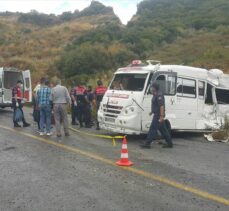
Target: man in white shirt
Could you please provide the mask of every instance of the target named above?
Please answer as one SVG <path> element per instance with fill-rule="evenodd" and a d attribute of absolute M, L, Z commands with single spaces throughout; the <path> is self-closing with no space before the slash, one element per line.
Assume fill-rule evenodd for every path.
<path fill-rule="evenodd" d="M 61 123 L 62 123 L 64 128 L 65 136 L 69 136 L 69 132 L 68 125 L 69 127 L 67 112 L 68 103 L 70 106 L 71 102 L 71 99 L 68 91 L 66 87 L 62 86 L 60 81 L 58 81 L 57 80 L 56 85 L 52 90 L 52 98 L 54 109 L 54 116 L 56 129 L 56 133 L 57 137 L 61 137 Z"/>

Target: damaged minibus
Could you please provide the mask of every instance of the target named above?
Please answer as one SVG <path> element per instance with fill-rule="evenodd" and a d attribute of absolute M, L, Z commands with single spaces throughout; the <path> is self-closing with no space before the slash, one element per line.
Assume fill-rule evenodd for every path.
<path fill-rule="evenodd" d="M 165 95 L 166 119 L 166 125 L 169 130 L 186 131 L 201 131 L 212 130 L 220 128 L 224 122 L 225 118 L 229 115 L 229 75 L 225 74 L 220 70 L 216 69 L 211 70 L 179 65 L 161 65 L 159 61 L 149 60 L 144 64 L 139 60 L 135 60 L 129 66 L 118 69 L 115 73 L 108 90 L 104 96 L 98 114 L 98 120 L 102 129 L 114 132 L 128 134 L 144 134 L 148 132 L 152 119 L 149 115 L 151 108 L 151 103 L 152 95 L 150 91 L 150 87 L 153 82 L 157 82 L 160 86 L 161 92 Z"/>

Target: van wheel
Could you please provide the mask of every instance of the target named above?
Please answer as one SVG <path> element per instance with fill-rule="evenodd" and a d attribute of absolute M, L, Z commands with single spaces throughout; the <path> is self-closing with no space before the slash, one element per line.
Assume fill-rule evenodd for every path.
<path fill-rule="evenodd" d="M 171 129 L 171 125 L 169 121 L 170 120 L 165 120 L 165 124 L 168 131 L 171 136 L 172 130 Z"/>

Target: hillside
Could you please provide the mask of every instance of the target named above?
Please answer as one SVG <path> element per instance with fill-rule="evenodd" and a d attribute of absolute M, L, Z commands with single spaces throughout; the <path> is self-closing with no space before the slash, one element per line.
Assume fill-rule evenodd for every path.
<path fill-rule="evenodd" d="M 148 58 L 155 58 L 167 63 L 174 63 L 198 66 L 209 68 L 220 68 L 229 73 L 229 2 L 226 0 L 147 0 L 139 4 L 137 13 L 129 23 L 128 26 L 130 32 L 139 31 L 137 43 L 141 43 L 142 48 L 146 47 L 146 51 L 142 54 Z M 150 49 L 146 46 L 152 45 Z"/>
<path fill-rule="evenodd" d="M 31 69 L 35 78 L 45 74 L 48 74 L 52 76 L 57 75 L 70 81 L 75 80 L 82 80 L 86 81 L 99 75 L 104 75 L 109 78 L 106 74 L 113 71 L 118 67 L 128 64 L 132 59 L 154 59 L 159 60 L 163 63 L 181 64 L 197 66 L 208 68 L 219 68 L 229 73 L 229 0 L 144 0 L 138 6 L 137 12 L 126 26 L 122 25 L 111 7 L 106 7 L 98 2 L 94 1 L 89 7 L 80 12 L 76 10 L 74 13 L 66 12 L 58 16 L 41 14 L 34 11 L 26 14 L 14 13 L 4 13 L 0 14 L 0 66 L 13 66 Z"/>
<path fill-rule="evenodd" d="M 31 11 L 31 13 L 24 14 L 20 13 L 0 13 L 0 66 L 12 66 L 24 69 L 30 69 L 35 79 L 36 78 L 44 74 L 49 74 L 53 75 L 58 74 L 55 62 L 59 59 L 61 51 L 71 42 L 85 33 L 105 23 L 110 23 L 114 22 L 119 24 L 120 22 L 118 18 L 114 14 L 112 8 L 106 7 L 99 3 L 93 1 L 92 5 L 81 12 L 68 13 L 64 13 L 60 16 L 49 15 L 41 14 L 35 11 Z"/>

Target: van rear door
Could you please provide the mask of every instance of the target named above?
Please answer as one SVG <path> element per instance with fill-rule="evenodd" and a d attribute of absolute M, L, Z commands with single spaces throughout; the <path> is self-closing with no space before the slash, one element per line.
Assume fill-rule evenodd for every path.
<path fill-rule="evenodd" d="M 31 79 L 31 75 L 30 70 L 27 70 L 22 72 L 23 76 L 24 84 L 24 97 L 27 101 L 28 102 L 32 102 L 32 88 Z"/>

